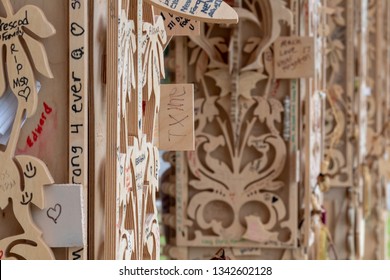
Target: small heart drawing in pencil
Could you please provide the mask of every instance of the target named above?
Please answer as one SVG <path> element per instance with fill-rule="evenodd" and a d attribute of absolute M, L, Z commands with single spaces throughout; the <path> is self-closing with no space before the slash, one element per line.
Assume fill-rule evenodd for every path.
<path fill-rule="evenodd" d="M 57 221 L 61 214 L 62 210 L 62 206 L 60 204 L 56 204 L 55 206 L 48 209 L 47 212 L 47 216 L 54 221 L 55 224 L 57 224 Z"/>

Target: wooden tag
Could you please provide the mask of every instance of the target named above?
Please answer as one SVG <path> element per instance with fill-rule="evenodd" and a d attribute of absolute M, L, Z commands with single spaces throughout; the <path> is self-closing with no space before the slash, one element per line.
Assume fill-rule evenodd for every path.
<path fill-rule="evenodd" d="M 168 36 L 200 36 L 200 23 L 199 21 L 178 15 L 171 12 L 157 10 L 156 14 L 161 16 L 163 18 L 164 22 L 165 29 Z"/>
<path fill-rule="evenodd" d="M 83 247 L 86 239 L 86 226 L 82 209 L 83 204 L 82 185 L 60 185 L 56 184 L 45 187 L 45 208 L 41 210 L 35 207 L 32 210 L 32 218 L 43 233 L 43 238 L 49 247 L 65 248 L 70 247 Z"/>
<path fill-rule="evenodd" d="M 194 132 L 194 89 L 193 84 L 170 84 L 168 85 L 161 85 L 161 94 L 159 124 L 159 149 L 170 151 L 187 151 L 195 149 Z"/>
<path fill-rule="evenodd" d="M 217 23 L 234 24 L 238 23 L 238 16 L 234 9 L 227 4 L 221 0 L 155 0 L 145 0 L 154 6 L 155 6 L 163 10 L 177 14 L 190 19 L 198 20 L 204 22 Z"/>
<path fill-rule="evenodd" d="M 307 37 L 291 36 L 289 37 L 279 37 L 274 44 L 274 63 L 275 79 L 284 79 L 307 78 L 314 76 L 314 37 Z"/>

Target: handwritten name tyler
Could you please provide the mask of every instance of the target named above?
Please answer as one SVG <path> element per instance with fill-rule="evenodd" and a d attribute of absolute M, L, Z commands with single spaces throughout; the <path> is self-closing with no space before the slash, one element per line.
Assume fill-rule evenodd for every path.
<path fill-rule="evenodd" d="M 169 121 L 168 119 L 170 129 L 168 131 L 168 141 L 171 142 L 172 137 L 184 137 L 187 135 L 180 130 L 186 130 L 184 122 L 190 116 L 184 112 L 184 104 L 186 93 L 184 86 L 182 93 L 178 92 L 177 88 L 174 88 L 169 95 L 169 102 L 167 108 L 167 110 L 172 112 L 169 115 Z"/>
<path fill-rule="evenodd" d="M 25 10 L 25 17 L 22 19 L 8 21 L 4 21 L 4 19 L 0 18 L 0 25 L 1 39 L 2 41 L 6 41 L 11 39 L 17 36 L 21 36 L 25 33 L 22 29 L 23 26 L 25 26 L 29 25 L 28 14 L 27 10 L 26 12 Z"/>

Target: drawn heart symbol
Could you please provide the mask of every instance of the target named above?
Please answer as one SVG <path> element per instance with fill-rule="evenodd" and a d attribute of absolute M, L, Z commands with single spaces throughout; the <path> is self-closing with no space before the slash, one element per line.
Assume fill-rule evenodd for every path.
<path fill-rule="evenodd" d="M 61 214 L 62 210 L 62 206 L 60 204 L 56 204 L 53 209 L 52 207 L 47 210 L 47 216 L 54 221 L 55 224 L 57 224 L 57 221 Z"/>
<path fill-rule="evenodd" d="M 78 24 L 74 22 L 74 23 L 71 24 L 71 33 L 75 36 L 81 36 L 85 31 L 83 27 Z"/>
<path fill-rule="evenodd" d="M 30 94 L 31 92 L 31 91 L 30 87 L 26 87 L 25 89 L 19 91 L 18 94 L 21 97 L 25 98 L 26 103 L 27 102 Z"/>

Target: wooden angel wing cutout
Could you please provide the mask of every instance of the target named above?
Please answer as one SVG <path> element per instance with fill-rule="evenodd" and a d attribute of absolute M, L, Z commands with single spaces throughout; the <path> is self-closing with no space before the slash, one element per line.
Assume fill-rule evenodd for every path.
<path fill-rule="evenodd" d="M 44 76 L 52 79 L 52 75 L 49 65 L 48 59 L 43 45 L 33 37 L 47 38 L 55 33 L 54 27 L 50 24 L 41 10 L 35 6 L 29 5 L 24 6 L 15 14 L 9 0 L 1 0 L 6 12 L 6 18 L 0 18 L 4 25 L 8 23 L 8 28 L 0 34 L 1 49 L 5 49 L 5 61 L 1 53 L 0 78 L 0 97 L 8 87 L 16 97 L 18 102 L 16 116 L 12 126 L 10 138 L 4 150 L 0 150 L 0 208 L 4 209 L 12 199 L 13 212 L 24 232 L 19 235 L 5 238 L 0 241 L 0 249 L 6 259 L 54 259 L 53 254 L 50 249 L 42 240 L 41 233 L 32 221 L 30 203 L 42 209 L 44 206 L 43 187 L 54 182 L 45 164 L 38 159 L 30 156 L 15 156 L 15 150 L 21 127 L 21 122 L 24 117 L 30 118 L 36 111 L 38 100 L 33 67 Z M 9 77 L 7 86 L 5 76 Z"/>

